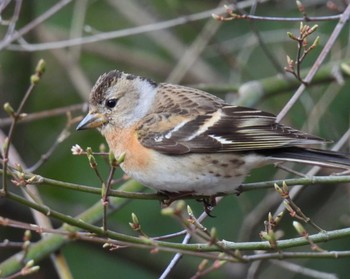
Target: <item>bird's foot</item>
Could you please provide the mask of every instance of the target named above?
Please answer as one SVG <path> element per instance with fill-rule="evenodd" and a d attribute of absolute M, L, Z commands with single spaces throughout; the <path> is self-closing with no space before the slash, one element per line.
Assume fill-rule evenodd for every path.
<path fill-rule="evenodd" d="M 162 200 L 161 201 L 161 207 L 164 208 L 170 206 L 174 201 L 179 200 L 184 198 L 193 197 L 195 193 L 195 192 L 191 191 L 175 192 L 160 191 L 159 193 L 167 197 Z M 212 217 L 216 217 L 211 214 L 211 213 L 213 209 L 216 205 L 216 197 L 214 196 L 207 196 L 209 197 L 205 197 L 197 199 L 197 201 L 202 202 L 204 207 L 204 210 L 208 216 Z"/>
<path fill-rule="evenodd" d="M 243 191 L 243 186 L 242 185 L 238 186 L 234 191 L 234 193 L 236 196 L 240 196 L 240 195 Z"/>
<path fill-rule="evenodd" d="M 210 196 L 202 198 L 196 200 L 199 201 L 203 203 L 204 209 L 204 210 L 209 217 L 216 217 L 210 213 L 212 212 L 212 211 L 216 205 L 216 197 L 214 196 Z"/>
<path fill-rule="evenodd" d="M 162 200 L 161 201 L 161 207 L 164 208 L 170 206 L 170 204 L 177 200 L 179 200 L 186 197 L 190 197 L 193 196 L 194 192 L 192 191 L 174 192 L 162 191 L 158 192 L 162 195 L 166 196 L 167 197 Z"/>

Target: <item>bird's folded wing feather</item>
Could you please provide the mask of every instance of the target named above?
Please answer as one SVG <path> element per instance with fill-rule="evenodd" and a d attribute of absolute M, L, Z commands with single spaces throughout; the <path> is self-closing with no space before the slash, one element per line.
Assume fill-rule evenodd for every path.
<path fill-rule="evenodd" d="M 146 147 L 168 154 L 204 153 L 221 152 L 235 152 L 259 150 L 277 148 L 299 145 L 320 143 L 325 141 L 323 139 L 310 135 L 289 127 L 276 123 L 274 115 L 258 110 L 242 107 L 224 105 L 220 108 L 209 112 L 199 112 L 194 115 L 183 115 L 167 113 L 156 113 L 148 115 L 144 121 L 139 125 L 138 132 L 139 141 Z"/>

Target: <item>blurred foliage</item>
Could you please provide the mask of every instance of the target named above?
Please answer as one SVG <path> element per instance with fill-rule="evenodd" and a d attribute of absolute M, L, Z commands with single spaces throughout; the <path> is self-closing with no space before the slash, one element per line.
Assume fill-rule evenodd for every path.
<path fill-rule="evenodd" d="M 29 79 L 39 58 L 45 59 L 47 66 L 46 72 L 25 106 L 25 113 L 32 113 L 86 102 L 90 91 L 81 88 L 90 88 L 101 73 L 115 69 L 146 76 L 160 82 L 165 81 L 185 52 L 189 49 L 207 23 L 215 20 L 210 17 L 163 30 L 143 33 L 71 47 L 35 51 L 15 50 L 10 46 L 0 51 L 0 104 L 10 102 L 16 109 L 29 85 Z M 297 50 L 295 43 L 288 38 L 286 31 L 297 33 L 299 22 L 283 22 L 235 20 L 221 23 L 215 34 L 207 43 L 203 51 L 178 83 L 194 86 L 231 84 L 237 87 L 249 81 L 282 74 L 274 67 L 259 43 L 252 27 L 258 32 L 267 49 L 282 69 L 286 64 L 286 54 L 294 58 Z M 209 0 L 180 0 L 115 1 L 78 0 L 71 2 L 24 36 L 19 43 L 37 44 L 112 31 L 139 26 L 201 12 L 223 6 L 224 2 Z M 110 252 L 99 245 L 78 241 L 66 245 L 62 251 L 75 278 L 153 278 L 160 275 L 174 254 L 162 252 L 153 255 L 146 249 L 121 249 Z M 337 141 L 349 127 L 349 83 L 345 80 L 344 84 L 329 83 L 321 85 L 310 86 L 299 101 L 291 110 L 283 122 L 329 139 Z M 257 241 L 268 212 L 276 209 L 278 204 L 265 205 L 265 212 L 254 219 L 249 235 L 241 235 L 246 228 L 245 218 L 266 197 L 273 194 L 273 190 L 247 192 L 238 197 L 233 196 L 225 197 L 212 213 L 217 217 L 205 219 L 204 226 L 217 228 L 219 238 L 234 241 Z M 70 149 L 75 144 L 96 149 L 105 141 L 96 131 L 76 132 L 72 126 L 70 137 L 60 144 L 46 163 L 35 172 L 41 175 L 60 180 L 100 187 L 99 180 L 90 168 L 85 157 L 72 156 Z M 295 202 L 325 229 L 341 228 L 349 225 L 349 186 L 307 187 Z M 65 114 L 20 124 L 16 128 L 13 143 L 25 164 L 31 167 L 50 147 L 66 124 L 67 119 Z M 152 237 L 177 232 L 181 227 L 175 219 L 161 215 L 158 201 L 132 200 L 124 207 L 108 218 L 110 228 L 128 234 L 134 234 L 129 227 L 131 213 L 135 212 L 139 218 L 144 231 Z M 49 207 L 72 216 L 77 215 L 99 200 L 100 196 L 48 186 L 38 186 L 42 198 Z M 335 273 L 340 279 L 348 276 L 348 259 L 332 260 L 293 260 L 297 264 L 327 273 Z M 256 14 L 266 16 L 301 17 L 293 1 L 267 1 L 262 4 L 258 4 Z M 58 1 L 23 1 L 16 27 L 16 31 L 44 13 Z M 34 222 L 27 208 L 0 197 L 0 208 L 1 216 L 28 222 Z M 261 98 L 256 107 L 278 114 L 295 90 Z M 246 278 L 249 264 L 227 264 L 222 268 L 209 274 L 204 278 Z M 324 21 L 319 23 L 318 34 L 321 38 L 320 46 L 301 64 L 303 69 L 309 69 L 330 35 L 337 21 Z M 259 278 L 277 278 L 282 271 L 284 278 L 310 278 L 291 271 L 287 271 L 271 262 L 261 264 Z M 172 273 L 172 278 L 188 278 L 194 275 L 201 259 L 185 256 Z M 327 60 L 341 61 L 349 58 L 348 31 L 346 27 Z M 285 177 L 286 173 L 276 172 L 274 167 L 270 166 L 254 171 L 246 181 L 262 181 Z M 332 15 L 337 12 L 327 9 L 325 1 L 316 0 L 305 3 L 308 16 Z M 39 263 L 41 270 L 30 278 L 57 278 L 50 261 L 46 260 Z M 21 241 L 22 230 L 0 227 L 0 241 L 7 238 L 13 241 Z M 286 237 L 296 237 L 291 217 L 285 216 L 281 225 Z M 2 11 L 1 20 L 11 19 L 16 1 L 9 1 L 7 7 Z M 350 249 L 349 240 L 339 240 L 336 244 L 322 245 L 328 249 Z M 202 212 L 202 205 L 195 201 L 188 201 L 197 216 Z M 15 250 L 0 248 L 0 261 L 6 259 Z M 99 158 L 99 167 L 104 177 L 108 176 L 108 166 Z M 320 112 L 316 124 L 309 117 L 314 108 Z M 318 103 L 327 89 L 330 102 Z M 8 26 L 3 23 L 0 27 L 1 38 L 5 36 Z M 127 9 L 131 3 L 139 9 L 133 15 Z M 73 116 L 84 115 L 85 111 L 73 111 Z M 173 40 L 163 43 L 165 34 Z M 0 127 L 8 134 L 8 124 Z M 3 120 L 7 115 L 1 109 L 0 116 Z M 237 92 L 226 92 L 228 96 L 236 96 Z M 174 42 L 184 49 L 174 49 Z M 344 9 L 340 0 L 338 4 L 340 11 Z M 59 226 L 59 221 L 54 221 L 55 227 Z M 249 13 L 249 7 L 243 11 Z"/>

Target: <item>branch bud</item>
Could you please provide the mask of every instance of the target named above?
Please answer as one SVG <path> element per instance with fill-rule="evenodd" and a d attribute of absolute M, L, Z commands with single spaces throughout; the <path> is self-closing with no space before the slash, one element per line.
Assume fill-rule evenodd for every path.
<path fill-rule="evenodd" d="M 15 117 L 15 112 L 13 108 L 10 104 L 11 103 L 7 102 L 5 104 L 4 102 L 3 108 L 4 110 L 9 116 L 14 117 Z"/>
<path fill-rule="evenodd" d="M 299 39 L 291 32 L 287 32 L 287 36 L 288 35 L 290 39 L 298 41 L 297 40 Z"/>
<path fill-rule="evenodd" d="M 187 207 L 187 212 L 190 217 L 193 217 L 193 212 L 190 206 L 188 204 Z"/>
<path fill-rule="evenodd" d="M 282 189 L 285 195 L 286 193 L 288 195 L 289 194 L 289 190 L 287 185 L 285 181 L 283 181 L 282 184 Z"/>
<path fill-rule="evenodd" d="M 35 266 L 31 267 L 30 269 L 28 269 L 26 274 L 31 274 L 36 272 L 40 270 L 40 266 Z"/>
<path fill-rule="evenodd" d="M 289 201 L 288 203 L 285 199 L 283 203 L 285 207 L 293 218 L 296 214 L 295 210 L 293 209 L 289 203 Z"/>
<path fill-rule="evenodd" d="M 223 21 L 226 19 L 224 17 L 213 13 L 211 16 L 212 16 L 212 18 L 218 21 Z"/>
<path fill-rule="evenodd" d="M 211 243 L 209 244 L 212 244 L 216 242 L 217 238 L 217 229 L 214 227 L 212 227 L 210 231 L 210 241 Z"/>
<path fill-rule="evenodd" d="M 314 32 L 318 29 L 319 26 L 316 24 L 308 30 L 308 35 L 312 34 Z"/>
<path fill-rule="evenodd" d="M 320 36 L 317 36 L 312 45 L 310 46 L 309 50 L 313 49 L 319 45 L 320 40 Z"/>
<path fill-rule="evenodd" d="M 124 151 L 117 159 L 117 161 L 118 165 L 119 165 L 124 162 L 126 154 Z"/>
<path fill-rule="evenodd" d="M 111 149 L 108 155 L 108 158 L 109 164 L 111 167 L 116 168 L 118 165 L 118 163 L 115 157 L 113 151 L 112 153 Z"/>
<path fill-rule="evenodd" d="M 271 212 L 269 212 L 268 215 L 268 222 L 271 224 L 275 223 L 274 222 L 274 220 Z"/>
<path fill-rule="evenodd" d="M 30 260 L 25 264 L 25 268 L 30 268 L 34 266 L 34 260 L 32 260 L 34 259 Z"/>
<path fill-rule="evenodd" d="M 206 259 L 202 260 L 201 262 L 198 266 L 198 271 L 203 271 L 206 267 L 207 266 L 209 261 Z"/>
<path fill-rule="evenodd" d="M 347 75 L 350 76 L 350 65 L 346 63 L 341 63 L 340 66 L 341 70 Z"/>
<path fill-rule="evenodd" d="M 300 13 L 305 14 L 305 7 L 301 1 L 297 0 L 296 3 L 298 9 Z"/>
<path fill-rule="evenodd" d="M 232 8 L 225 4 L 224 7 L 226 11 L 228 14 L 232 14 L 233 12 Z"/>
<path fill-rule="evenodd" d="M 184 210 L 186 203 L 185 205 L 185 201 L 181 200 L 180 200 L 176 202 L 175 209 L 175 213 L 179 214 Z"/>
<path fill-rule="evenodd" d="M 102 142 L 99 146 L 99 150 L 101 153 L 106 152 L 106 145 L 103 143 Z"/>
<path fill-rule="evenodd" d="M 45 72 L 46 68 L 46 63 L 44 59 L 40 59 L 38 62 L 35 70 L 36 74 L 40 75 L 39 76 L 39 77 Z"/>
<path fill-rule="evenodd" d="M 175 212 L 174 208 L 170 207 L 165 207 L 167 208 L 163 208 L 161 211 L 162 214 L 168 216 L 173 216 Z"/>
<path fill-rule="evenodd" d="M 94 156 L 93 157 L 93 153 L 91 147 L 87 147 L 86 151 L 89 162 L 91 168 L 95 169 L 97 167 L 97 163 Z"/>
<path fill-rule="evenodd" d="M 130 227 L 134 230 L 136 231 L 140 231 L 141 230 L 141 226 L 139 222 L 138 217 L 137 218 L 136 214 L 133 213 L 131 214 L 132 222 L 129 222 Z"/>
<path fill-rule="evenodd" d="M 274 187 L 277 192 L 281 195 L 283 195 L 283 191 L 282 190 L 277 184 L 278 183 L 274 183 Z"/>
<path fill-rule="evenodd" d="M 307 234 L 307 231 L 305 229 L 302 225 L 302 224 L 296 221 L 293 221 L 293 225 L 296 230 L 299 234 L 299 235 L 304 236 L 308 235 Z"/>
<path fill-rule="evenodd" d="M 284 214 L 284 213 L 282 210 L 274 219 L 275 224 L 278 225 L 278 224 L 281 220 Z"/>
<path fill-rule="evenodd" d="M 133 213 L 131 214 L 132 220 L 132 222 L 135 224 L 139 224 L 139 220 L 135 213 Z"/>
<path fill-rule="evenodd" d="M 33 85 L 37 85 L 39 83 L 40 79 L 40 77 L 38 75 L 34 74 L 35 75 L 31 75 L 30 80 L 31 84 Z"/>
<path fill-rule="evenodd" d="M 24 234 L 23 239 L 25 241 L 29 241 L 31 238 L 31 231 L 30 230 L 26 230 Z"/>

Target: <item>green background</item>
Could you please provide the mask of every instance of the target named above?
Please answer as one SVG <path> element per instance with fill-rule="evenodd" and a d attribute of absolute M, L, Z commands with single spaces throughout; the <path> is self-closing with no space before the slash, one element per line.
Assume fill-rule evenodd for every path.
<path fill-rule="evenodd" d="M 175 55 L 171 49 L 177 46 L 170 41 L 161 44 L 165 37 L 164 32 L 169 35 L 186 50 L 190 49 L 204 27 L 214 20 L 210 17 L 202 20 L 191 22 L 160 31 L 155 31 L 66 48 L 33 51 L 17 50 L 11 46 L 0 51 L 0 105 L 8 101 L 16 109 L 29 85 L 29 79 L 39 58 L 45 59 L 47 66 L 46 72 L 25 106 L 25 113 L 32 113 L 86 102 L 90 91 L 81 88 L 90 88 L 102 73 L 115 69 L 147 77 L 159 82 L 166 81 L 183 54 Z M 294 59 L 297 49 L 297 44 L 288 38 L 287 31 L 298 34 L 299 22 L 284 22 L 235 20 L 222 23 L 206 45 L 196 61 L 176 83 L 202 88 L 213 87 L 209 91 L 229 100 L 237 95 L 236 90 L 219 90 L 220 87 L 238 88 L 246 82 L 281 75 L 263 50 L 253 30 L 257 31 L 269 52 L 282 69 L 286 64 L 286 54 Z M 139 8 L 132 12 L 126 1 L 111 1 L 73 1 L 23 37 L 27 43 L 35 44 L 68 39 L 75 25 L 78 32 L 75 36 L 86 36 L 164 21 L 212 9 L 224 4 L 219 1 L 205 0 L 171 1 L 150 0 L 144 1 L 129 1 Z M 64 246 L 62 251 L 75 278 L 157 278 L 167 266 L 173 255 L 165 252 L 151 254 L 149 250 L 132 248 L 118 250 L 111 252 L 97 244 L 76 241 Z M 349 129 L 349 109 L 350 99 L 348 83 L 345 76 L 344 84 L 327 82 L 310 86 L 284 119 L 284 123 L 336 142 Z M 244 193 L 240 197 L 228 196 L 214 209 L 215 218 L 207 218 L 204 223 L 207 228 L 216 227 L 219 239 L 234 241 L 259 241 L 259 231 L 264 229 L 263 223 L 269 211 L 274 212 L 278 205 L 273 203 L 264 205 L 263 218 L 249 215 L 267 197 L 274 194 L 272 189 Z M 69 138 L 59 145 L 47 162 L 35 172 L 41 175 L 60 180 L 100 187 L 99 180 L 90 168 L 85 157 L 72 156 L 70 149 L 75 144 L 97 150 L 104 139 L 95 131 L 76 132 L 72 126 Z M 324 229 L 331 230 L 349 226 L 349 185 L 321 185 L 306 188 L 296 201 L 306 214 Z M 26 165 L 31 166 L 51 147 L 66 123 L 65 114 L 17 125 L 13 143 Z M 177 220 L 161 215 L 159 201 L 131 200 L 126 206 L 108 218 L 110 228 L 127 234 L 136 235 L 129 227 L 132 211 L 137 215 L 145 232 L 151 236 L 158 236 L 182 230 Z M 38 187 L 44 201 L 49 207 L 72 216 L 77 215 L 100 200 L 99 196 L 42 185 Z M 292 260 L 298 265 L 329 273 L 335 273 L 340 278 L 347 277 L 349 259 L 319 260 Z M 257 14 L 265 16 L 301 17 L 293 1 L 268 1 L 257 6 Z M 277 114 L 293 94 L 296 88 L 271 94 L 267 93 L 253 102 L 253 106 Z M 17 30 L 47 11 L 56 1 L 34 1 L 23 1 L 19 19 L 16 26 Z M 3 197 L 0 201 L 0 215 L 25 222 L 33 222 L 29 209 Z M 308 69 L 312 64 L 328 39 L 337 21 L 316 22 L 319 26 L 320 46 L 307 56 L 302 65 L 302 69 Z M 286 270 L 271 261 L 261 263 L 257 278 L 278 278 L 282 273 L 285 278 L 310 278 L 297 273 Z M 246 278 L 250 264 L 227 264 L 222 268 L 209 274 L 204 278 Z M 346 25 L 325 63 L 349 59 L 348 30 Z M 171 274 L 172 278 L 189 278 L 195 274 L 201 259 L 185 256 Z M 268 180 L 294 176 L 277 170 L 272 165 L 255 171 L 247 178 L 247 182 Z M 327 9 L 325 0 L 305 4 L 309 16 L 334 15 L 335 11 Z M 38 263 L 41 270 L 30 278 L 58 278 L 49 260 Z M 0 241 L 7 239 L 21 241 L 23 230 L 0 227 Z M 320 245 L 323 249 L 336 250 L 350 250 L 350 243 L 348 238 Z M 280 226 L 285 238 L 297 236 L 290 216 L 285 216 Z M 0 248 L 0 261 L 15 253 L 16 249 Z M 13 13 L 14 5 L 13 1 L 2 13 L 2 19 L 9 19 Z M 197 216 L 202 212 L 202 205 L 195 201 L 187 201 Z M 105 178 L 108 174 L 108 166 L 98 158 L 99 168 Z M 4 37 L 8 26 L 2 24 L 0 34 Z M 86 110 L 72 112 L 73 116 L 84 115 Z M 9 126 L 2 124 L 1 128 L 7 134 Z M 5 111 L 0 111 L 1 118 L 7 118 Z M 11 183 L 10 190 L 20 193 Z M 303 247 L 296 250 L 309 251 L 309 247 Z M 342 2 L 337 4 L 340 10 L 344 9 Z M 310 233 L 316 233 L 311 227 L 307 227 Z M 33 241 L 38 240 L 38 235 L 34 234 Z M 307 168 L 298 166 L 303 173 Z M 54 221 L 55 227 L 60 225 L 59 221 Z M 326 171 L 320 174 L 330 174 Z"/>

